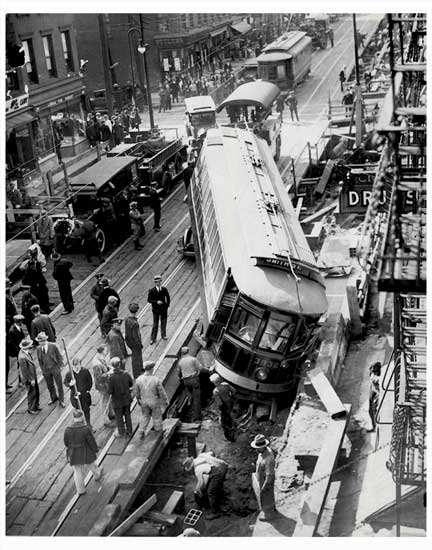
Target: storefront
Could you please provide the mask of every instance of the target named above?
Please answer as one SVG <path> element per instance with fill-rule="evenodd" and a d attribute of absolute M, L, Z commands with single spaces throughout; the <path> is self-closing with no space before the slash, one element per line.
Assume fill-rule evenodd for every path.
<path fill-rule="evenodd" d="M 35 152 L 35 134 L 36 118 L 30 106 L 28 93 L 6 100 L 6 164 L 8 173 L 12 172 L 19 167 L 26 173 L 30 172 L 36 168 L 37 164 Z"/>

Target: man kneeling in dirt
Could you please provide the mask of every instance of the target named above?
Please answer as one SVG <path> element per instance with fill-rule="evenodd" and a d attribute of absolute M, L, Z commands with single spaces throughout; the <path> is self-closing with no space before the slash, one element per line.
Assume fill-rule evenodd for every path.
<path fill-rule="evenodd" d="M 183 465 L 186 472 L 191 472 L 193 469 L 197 480 L 197 484 L 194 493 L 196 501 L 199 506 L 205 506 L 208 502 L 211 511 L 205 517 L 210 520 L 221 516 L 220 507 L 220 501 L 223 489 L 223 484 L 229 464 L 223 460 L 216 457 L 212 451 L 208 452 L 201 453 L 195 458 L 189 457 L 184 460 Z"/>

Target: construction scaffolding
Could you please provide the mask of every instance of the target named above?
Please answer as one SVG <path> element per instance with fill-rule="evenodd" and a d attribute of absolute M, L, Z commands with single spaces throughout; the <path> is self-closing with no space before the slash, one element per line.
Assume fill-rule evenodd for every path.
<path fill-rule="evenodd" d="M 365 221 L 358 252 L 361 264 L 378 286 L 378 290 L 394 293 L 394 410 L 390 454 L 387 465 L 392 474 L 396 490 L 396 534 L 400 536 L 400 507 L 403 485 L 426 487 L 426 227 L 426 14 L 388 14 L 389 57 L 391 72 L 391 85 L 377 129 L 377 141 L 382 147 L 382 155 Z"/>

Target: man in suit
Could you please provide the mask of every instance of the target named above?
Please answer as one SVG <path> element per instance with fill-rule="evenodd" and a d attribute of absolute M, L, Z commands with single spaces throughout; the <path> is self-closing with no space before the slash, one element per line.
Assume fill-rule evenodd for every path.
<path fill-rule="evenodd" d="M 137 313 L 139 309 L 139 305 L 136 303 L 131 303 L 128 307 L 130 314 L 125 320 L 125 339 L 127 346 L 132 350 L 132 371 L 135 379 L 142 374 L 143 365 L 142 352 L 142 348 L 143 348 L 138 319 L 137 318 Z"/>
<path fill-rule="evenodd" d="M 63 383 L 70 388 L 70 399 L 72 406 L 76 409 L 81 409 L 88 425 L 91 426 L 90 415 L 90 407 L 92 403 L 90 391 L 93 385 L 93 381 L 89 370 L 83 367 L 79 358 L 76 357 L 72 359 L 72 368 L 73 374 L 70 370 L 66 373 Z"/>
<path fill-rule="evenodd" d="M 61 255 L 56 252 L 52 254 L 54 265 L 52 276 L 57 282 L 61 300 L 65 310 L 62 314 L 70 314 L 74 309 L 74 305 L 71 286 L 71 281 L 73 277 L 70 270 L 73 264 L 69 261 L 64 259 Z"/>
<path fill-rule="evenodd" d="M 34 317 L 31 323 L 31 332 L 30 336 L 36 343 L 36 337 L 40 332 L 44 332 L 48 337 L 48 341 L 52 342 L 56 342 L 56 332 L 54 327 L 49 316 L 45 314 L 41 314 L 40 305 L 34 305 L 31 307 L 31 311 Z"/>
<path fill-rule="evenodd" d="M 162 339 L 167 340 L 166 331 L 167 317 L 168 309 L 170 305 L 170 296 L 166 287 L 162 286 L 162 279 L 159 275 L 154 277 L 155 286 L 148 291 L 148 302 L 152 305 L 153 319 L 153 324 L 150 343 L 151 345 L 155 343 L 158 331 L 159 319 L 161 323 L 161 333 Z"/>
<path fill-rule="evenodd" d="M 120 298 L 118 294 L 110 285 L 110 281 L 106 277 L 101 279 L 101 284 L 103 288 L 98 300 L 97 301 L 97 306 L 96 306 L 99 317 L 100 320 L 103 312 L 108 302 L 108 296 L 115 296 L 118 301 L 117 306 L 120 307 Z"/>
<path fill-rule="evenodd" d="M 113 357 L 110 362 L 114 371 L 110 376 L 108 386 L 108 392 L 111 396 L 117 424 L 117 431 L 116 436 L 132 435 L 132 426 L 130 410 L 130 405 L 132 401 L 131 393 L 131 389 L 133 386 L 133 381 L 130 375 L 126 371 L 122 370 L 121 360 L 117 357 Z"/>
<path fill-rule="evenodd" d="M 41 409 L 39 406 L 39 389 L 36 370 L 36 363 L 32 355 L 33 341 L 29 338 L 24 338 L 19 345 L 20 349 L 18 356 L 18 364 L 22 380 L 27 388 L 28 413 L 33 415 L 38 414 Z"/>
<path fill-rule="evenodd" d="M 123 319 L 119 318 L 114 318 L 112 322 L 112 326 L 106 337 L 106 342 L 109 348 L 110 354 L 110 358 L 116 357 L 121 360 L 122 369 L 125 370 L 125 362 L 128 355 L 125 342 L 123 335 L 121 331 L 121 326 Z"/>
<path fill-rule="evenodd" d="M 24 316 L 18 314 L 13 317 L 14 324 L 9 328 L 7 339 L 7 351 L 8 357 L 11 357 L 17 359 L 19 354 L 20 348 L 19 346 L 21 342 L 25 337 L 23 326 Z M 19 387 L 22 386 L 21 378 L 18 370 Z M 6 377 L 6 385 L 7 383 L 7 375 Z"/>
<path fill-rule="evenodd" d="M 90 292 L 90 296 L 94 301 L 95 306 L 97 313 L 98 311 L 98 301 L 101 294 L 104 288 L 102 284 L 101 285 L 101 281 L 104 277 L 104 274 L 100 273 L 99 273 L 95 275 L 96 279 L 96 282 L 92 288 Z M 98 313 L 99 321 L 101 320 L 101 316 L 103 315 Z"/>
<path fill-rule="evenodd" d="M 108 296 L 108 302 L 103 311 L 102 316 L 100 322 L 100 327 L 102 336 L 105 337 L 107 336 L 111 329 L 113 324 L 113 320 L 118 317 L 118 299 L 114 296 Z"/>
<path fill-rule="evenodd" d="M 30 285 L 26 285 L 22 284 L 21 288 L 23 292 L 21 299 L 21 313 L 24 317 L 24 321 L 29 335 L 31 332 L 31 323 L 33 319 L 33 315 L 31 311 L 31 307 L 38 304 L 37 298 L 31 293 L 31 289 Z"/>
<path fill-rule="evenodd" d="M 43 332 L 41 332 L 37 335 L 36 340 L 39 345 L 36 350 L 37 358 L 49 391 L 51 398 L 50 405 L 58 401 L 61 408 L 65 408 L 64 399 L 64 394 L 61 375 L 61 368 L 63 365 L 63 359 L 60 350 L 56 344 L 48 341 L 48 336 Z M 54 386 L 57 385 L 58 395 Z"/>

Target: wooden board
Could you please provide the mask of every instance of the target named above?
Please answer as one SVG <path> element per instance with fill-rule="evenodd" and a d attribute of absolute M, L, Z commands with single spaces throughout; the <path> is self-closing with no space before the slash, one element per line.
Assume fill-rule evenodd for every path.
<path fill-rule="evenodd" d="M 153 507 L 157 503 L 157 498 L 155 494 L 154 494 L 149 498 L 140 506 L 117 527 L 108 535 L 111 537 L 117 536 L 121 536 L 130 528 L 131 528 L 136 521 Z"/>
<path fill-rule="evenodd" d="M 306 492 L 298 521 L 293 536 L 298 537 L 312 537 L 317 529 L 328 491 L 332 475 L 343 440 L 348 422 L 351 405 L 345 404 L 346 409 L 348 413 L 346 417 L 336 420 L 330 419 L 325 436 L 324 443 L 317 461 L 309 487 Z"/>
<path fill-rule="evenodd" d="M 306 373 L 319 397 L 332 418 L 339 418 L 347 415 L 347 411 L 345 406 L 340 400 L 332 385 L 319 365 L 317 365 Z"/>

